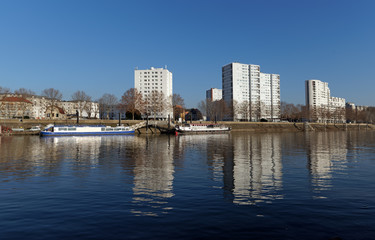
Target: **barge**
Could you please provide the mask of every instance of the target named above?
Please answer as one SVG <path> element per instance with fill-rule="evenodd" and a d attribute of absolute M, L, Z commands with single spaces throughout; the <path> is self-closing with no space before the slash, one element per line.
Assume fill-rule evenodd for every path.
<path fill-rule="evenodd" d="M 92 136 L 105 135 L 125 135 L 134 134 L 135 130 L 131 127 L 119 126 L 114 127 L 101 125 L 94 125 L 90 126 L 90 125 L 85 126 L 71 125 L 54 125 L 50 124 L 45 127 L 45 129 L 40 132 L 40 136 L 87 136 L 94 135 Z"/>

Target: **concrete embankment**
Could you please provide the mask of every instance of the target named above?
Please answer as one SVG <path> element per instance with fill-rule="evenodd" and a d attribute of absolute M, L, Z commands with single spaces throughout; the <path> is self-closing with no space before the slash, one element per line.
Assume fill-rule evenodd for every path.
<path fill-rule="evenodd" d="M 231 127 L 233 132 L 234 131 L 273 132 L 286 132 L 309 131 L 334 131 L 357 130 L 374 130 L 375 126 L 372 124 L 338 124 L 308 123 L 297 123 L 281 122 L 277 123 L 269 122 L 218 122 L 219 124 L 223 124 Z M 62 125 L 67 124 L 72 125 L 76 124 L 76 120 L 42 120 L 24 119 L 22 122 L 16 119 L 0 119 L 0 125 L 10 128 L 21 128 L 26 130 L 34 126 L 39 126 L 42 128 L 49 124 L 53 124 Z M 93 120 L 80 120 L 78 124 L 87 125 L 97 125 L 116 126 L 120 122 L 117 120 L 101 120 L 95 119 Z M 140 120 L 122 120 L 121 123 L 126 126 L 131 126 L 143 121 Z M 148 134 L 159 134 L 160 130 L 153 124 L 147 131 Z M 158 127 L 167 128 L 168 124 L 160 121 L 155 125 Z M 13 134 L 33 134 L 25 130 L 25 132 L 13 132 Z M 143 128 L 136 132 L 142 134 L 146 133 L 146 129 Z M 211 122 L 205 122 L 195 121 L 192 123 L 213 123 Z"/>
<path fill-rule="evenodd" d="M 232 131 L 245 131 L 268 132 L 286 132 L 309 131 L 327 131 L 364 130 L 374 130 L 375 126 L 371 124 L 337 124 L 329 123 L 331 124 L 317 123 L 294 123 L 284 122 L 280 123 L 266 122 L 224 122 L 222 123 L 232 127 Z"/>

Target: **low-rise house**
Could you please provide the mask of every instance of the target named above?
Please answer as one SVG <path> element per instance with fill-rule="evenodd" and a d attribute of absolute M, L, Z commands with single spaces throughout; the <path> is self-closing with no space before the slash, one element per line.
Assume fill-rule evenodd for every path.
<path fill-rule="evenodd" d="M 64 109 L 58 106 L 56 106 L 50 105 L 46 110 L 46 118 L 48 119 L 65 120 L 67 117 L 65 112 Z"/>

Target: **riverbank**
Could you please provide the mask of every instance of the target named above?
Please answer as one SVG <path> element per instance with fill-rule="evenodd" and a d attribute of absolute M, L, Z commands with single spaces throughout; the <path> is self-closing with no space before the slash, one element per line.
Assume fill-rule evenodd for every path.
<path fill-rule="evenodd" d="M 375 126 L 372 124 L 337 124 L 309 123 L 271 122 L 218 122 L 219 124 L 223 124 L 231 127 L 232 131 L 242 131 L 265 132 L 287 132 L 310 131 L 334 131 L 357 130 L 375 130 Z M 44 120 L 24 119 L 22 122 L 16 119 L 0 119 L 0 125 L 10 128 L 20 128 L 26 130 L 21 132 L 12 132 L 13 135 L 35 134 L 35 132 L 29 132 L 27 130 L 34 126 L 40 126 L 42 128 L 49 124 L 54 124 L 61 125 L 65 124 L 72 125 L 76 124 L 76 120 Z M 119 120 L 113 120 L 87 119 L 85 120 L 80 120 L 78 124 L 85 125 L 98 125 L 115 126 L 119 124 Z M 146 131 L 146 128 L 139 129 L 138 134 L 160 134 L 160 130 L 156 127 L 168 128 L 167 122 L 163 121 L 159 121 Z M 122 120 L 121 123 L 126 126 L 131 126 L 143 121 L 140 120 Z M 210 122 L 194 121 L 193 123 L 212 123 Z"/>
<path fill-rule="evenodd" d="M 322 123 L 302 123 L 280 122 L 227 122 L 229 123 L 223 122 L 225 124 L 231 127 L 233 131 L 243 131 L 266 132 L 283 132 L 314 131 L 328 131 L 363 130 L 374 130 L 375 126 L 372 124 L 338 124 L 330 123 L 326 124 Z"/>

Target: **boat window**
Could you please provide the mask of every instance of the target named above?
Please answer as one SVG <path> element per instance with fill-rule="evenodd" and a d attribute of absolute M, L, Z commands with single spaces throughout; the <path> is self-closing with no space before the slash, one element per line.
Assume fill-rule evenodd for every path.
<path fill-rule="evenodd" d="M 68 128 L 68 131 L 76 131 L 76 128 Z"/>
<path fill-rule="evenodd" d="M 59 131 L 67 131 L 67 128 L 59 128 Z"/>
<path fill-rule="evenodd" d="M 101 128 L 101 131 L 105 131 L 107 129 L 105 128 Z"/>

